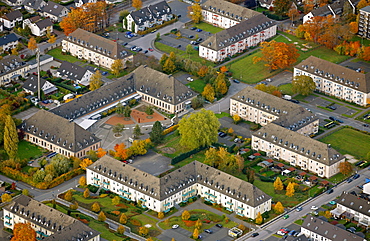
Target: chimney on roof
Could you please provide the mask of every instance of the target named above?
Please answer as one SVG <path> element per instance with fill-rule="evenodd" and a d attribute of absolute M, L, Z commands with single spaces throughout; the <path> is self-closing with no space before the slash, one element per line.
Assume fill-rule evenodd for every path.
<path fill-rule="evenodd" d="M 331 144 L 328 144 L 328 148 L 331 148 Z"/>

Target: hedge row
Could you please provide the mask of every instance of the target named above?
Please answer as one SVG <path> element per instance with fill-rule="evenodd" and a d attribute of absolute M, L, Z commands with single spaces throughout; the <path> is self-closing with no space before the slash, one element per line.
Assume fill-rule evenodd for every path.
<path fill-rule="evenodd" d="M 185 159 L 191 156 L 192 155 L 197 153 L 209 147 L 207 146 L 203 146 L 205 147 L 201 147 L 197 148 L 185 153 L 183 153 L 176 157 L 171 160 L 171 165 L 172 165 L 176 164 Z"/>

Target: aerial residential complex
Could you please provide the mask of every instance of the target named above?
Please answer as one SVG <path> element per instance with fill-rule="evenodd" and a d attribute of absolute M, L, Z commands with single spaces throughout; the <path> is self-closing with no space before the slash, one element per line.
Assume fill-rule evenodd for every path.
<path fill-rule="evenodd" d="M 199 56 L 214 62 L 222 61 L 226 58 L 242 52 L 250 47 L 255 46 L 264 41 L 276 35 L 277 27 L 275 22 L 260 13 L 226 1 L 214 0 L 209 0 L 202 5 L 202 13 L 204 21 L 218 27 L 224 28 L 226 29 L 213 35 L 199 45 Z"/>
<path fill-rule="evenodd" d="M 14 229 L 14 225 L 18 223 L 30 223 L 32 228 L 36 231 L 37 240 L 52 241 L 58 241 L 62 240 L 69 241 L 100 241 L 100 233 L 68 215 L 33 199 L 27 196 L 21 195 L 13 199 L 11 203 L 3 208 L 3 220 L 5 228 Z"/>
<path fill-rule="evenodd" d="M 2 86 L 11 82 L 11 81 L 19 79 L 19 77 L 24 77 L 26 72 L 29 70 L 29 64 L 24 62 L 23 61 L 19 56 L 12 55 L 8 56 L 7 56 L 2 59 L 0 59 L 0 86 Z"/>
<path fill-rule="evenodd" d="M 271 209 L 271 197 L 248 182 L 242 180 L 202 163 L 195 161 L 184 166 L 160 178 L 140 170 L 131 165 L 123 163 L 107 155 L 105 155 L 86 169 L 86 176 L 87 184 L 95 185 L 118 194 L 125 200 L 141 201 L 143 206 L 148 208 L 157 212 L 167 212 L 175 205 L 187 200 L 192 197 L 199 195 L 209 202 L 220 204 L 228 210 L 234 212 L 240 216 L 248 217 L 253 219 L 257 216 L 258 212 L 263 213 Z"/>
<path fill-rule="evenodd" d="M 370 73 L 362 73 L 361 69 L 355 70 L 312 56 L 301 62 L 301 63 L 294 67 L 294 77 L 302 75 L 310 76 L 316 84 L 316 90 L 343 100 L 354 103 L 358 105 L 365 106 L 370 102 Z"/>
<path fill-rule="evenodd" d="M 160 25 L 169 20 L 174 19 L 174 15 L 171 9 L 166 2 L 167 1 L 163 1 L 157 3 L 153 5 L 148 5 L 148 6 L 138 10 L 130 12 L 123 21 L 123 26 L 125 26 L 125 22 L 127 22 L 127 26 L 126 29 L 130 29 L 133 32 L 143 31 L 147 29 L 147 28 L 151 28 L 157 25 Z"/>
<path fill-rule="evenodd" d="M 73 32 L 62 41 L 62 51 L 67 52 L 76 57 L 80 59 L 86 60 L 94 64 L 105 68 L 110 69 L 113 63 L 116 59 L 120 59 L 125 67 L 127 61 L 133 62 L 133 55 L 128 51 L 121 45 L 113 41 L 79 28 Z"/>

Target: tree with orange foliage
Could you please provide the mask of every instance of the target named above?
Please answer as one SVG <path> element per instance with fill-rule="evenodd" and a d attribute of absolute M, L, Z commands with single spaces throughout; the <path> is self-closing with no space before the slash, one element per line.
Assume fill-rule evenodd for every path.
<path fill-rule="evenodd" d="M 352 164 L 346 161 L 339 163 L 339 169 L 340 173 L 342 173 L 344 175 L 348 175 L 352 173 L 353 169 Z"/>
<path fill-rule="evenodd" d="M 30 223 L 24 224 L 26 223 L 16 223 L 14 226 L 13 233 L 14 237 L 10 240 L 13 241 L 36 241 L 36 234 L 35 230 L 31 227 Z"/>
<path fill-rule="evenodd" d="M 304 10 L 304 14 L 306 14 L 312 11 L 315 5 L 314 2 L 314 0 L 308 0 L 307 2 L 306 0 L 303 8 Z"/>
<path fill-rule="evenodd" d="M 132 7 L 133 7 L 137 10 L 141 9 L 142 7 L 142 1 L 140 0 L 133 0 L 132 3 Z"/>
<path fill-rule="evenodd" d="M 126 147 L 124 143 L 119 143 L 121 144 L 117 144 L 114 146 L 115 154 L 114 152 L 114 157 L 120 160 L 126 160 L 128 157 L 128 149 L 126 149 Z"/>
<path fill-rule="evenodd" d="M 100 158 L 106 155 L 107 154 L 107 150 L 106 152 L 103 148 L 98 148 L 97 153 L 97 157 Z"/>
<path fill-rule="evenodd" d="M 291 19 L 293 25 L 294 20 L 295 22 L 296 20 L 299 15 L 299 11 L 295 8 L 291 8 L 288 12 L 287 14 L 290 19 Z"/>
<path fill-rule="evenodd" d="M 356 34 L 357 34 L 358 30 L 358 26 L 357 22 L 353 22 L 349 23 L 349 28 L 351 32 L 351 33 Z"/>
<path fill-rule="evenodd" d="M 295 63 L 299 56 L 298 51 L 293 44 L 288 44 L 281 42 L 276 42 L 274 39 L 270 42 L 262 42 L 261 45 L 262 57 L 254 57 L 254 64 L 255 64 L 261 61 L 265 62 L 265 67 L 269 67 L 270 71 L 271 71 L 288 67 L 292 64 Z"/>
<path fill-rule="evenodd" d="M 370 61 L 370 46 L 366 47 L 363 46 L 361 49 L 362 50 L 360 54 L 358 55 L 359 57 L 360 58 L 366 61 Z"/>
<path fill-rule="evenodd" d="M 370 1 L 366 0 L 359 0 L 361 1 L 357 4 L 356 9 L 361 9 L 365 7 L 370 5 Z"/>
<path fill-rule="evenodd" d="M 224 66 L 220 67 L 221 74 L 222 73 L 224 73 L 228 71 L 228 68 L 225 66 Z"/>
<path fill-rule="evenodd" d="M 199 69 L 198 73 L 199 77 L 205 77 L 207 75 L 208 71 L 208 67 L 207 66 L 203 66 Z"/>

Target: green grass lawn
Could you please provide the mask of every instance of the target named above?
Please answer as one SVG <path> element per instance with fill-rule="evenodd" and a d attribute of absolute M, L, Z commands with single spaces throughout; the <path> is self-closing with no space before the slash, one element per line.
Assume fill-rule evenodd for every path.
<path fill-rule="evenodd" d="M 366 159 L 366 156 L 370 149 L 370 135 L 362 133 L 358 131 L 348 128 L 343 128 L 319 140 L 325 143 L 331 144 L 332 148 L 336 149 L 342 154 L 349 154 L 354 156 L 360 159 Z"/>
<path fill-rule="evenodd" d="M 221 114 L 216 114 L 214 115 L 218 118 L 227 117 L 231 117 L 229 113 L 223 112 L 219 113 Z"/>
<path fill-rule="evenodd" d="M 36 157 L 40 157 L 42 154 L 43 153 L 41 148 L 26 141 L 22 140 L 21 140 L 18 145 L 18 158 L 22 160 L 25 159 L 29 160 Z"/>
<path fill-rule="evenodd" d="M 292 84 L 290 83 L 286 84 L 280 85 L 278 87 L 280 91 L 281 91 L 283 95 L 293 95 L 294 93 L 292 89 Z"/>
<path fill-rule="evenodd" d="M 210 24 L 203 22 L 202 22 L 198 24 L 193 24 L 193 26 L 201 29 L 204 31 L 209 32 L 213 34 L 217 33 L 223 30 L 222 28 L 216 27 Z"/>
<path fill-rule="evenodd" d="M 162 142 L 166 144 L 163 144 L 160 148 L 166 147 L 170 147 L 175 149 L 175 152 L 173 153 L 162 153 L 163 155 L 168 157 L 173 158 L 177 156 L 182 153 L 184 153 L 191 150 L 185 148 L 180 145 L 180 135 L 172 134 L 167 136 L 166 135 L 164 142 Z"/>
<path fill-rule="evenodd" d="M 79 59 L 67 54 L 65 55 L 62 54 L 62 51 L 60 47 L 56 48 L 54 48 L 46 53 L 52 56 L 57 59 L 64 61 L 71 62 L 69 63 L 74 63 L 78 61 L 79 61 Z"/>
<path fill-rule="evenodd" d="M 194 79 L 194 81 L 187 84 L 186 85 L 191 87 L 191 89 L 199 93 L 202 93 L 204 88 L 206 85 L 204 81 L 200 79 Z"/>

